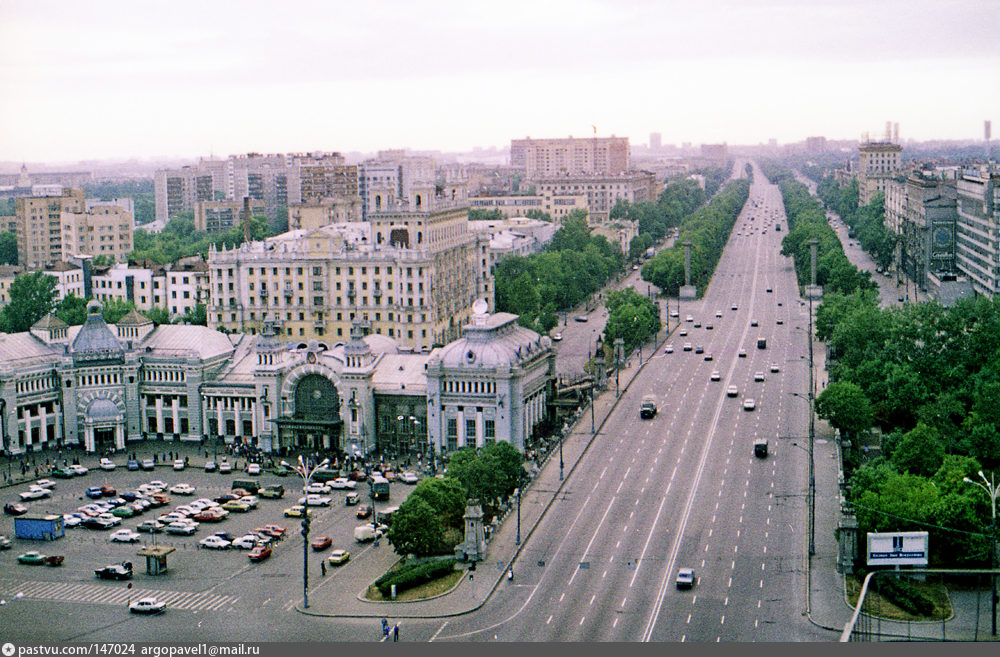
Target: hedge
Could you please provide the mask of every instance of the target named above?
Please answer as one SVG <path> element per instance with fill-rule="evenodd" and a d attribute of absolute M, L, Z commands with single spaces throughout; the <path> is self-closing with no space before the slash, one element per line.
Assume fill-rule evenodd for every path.
<path fill-rule="evenodd" d="M 374 583 L 384 598 L 391 595 L 392 585 L 396 586 L 397 593 L 435 579 L 453 570 L 456 560 L 453 558 L 441 561 L 433 561 L 404 567 L 387 572 Z"/>

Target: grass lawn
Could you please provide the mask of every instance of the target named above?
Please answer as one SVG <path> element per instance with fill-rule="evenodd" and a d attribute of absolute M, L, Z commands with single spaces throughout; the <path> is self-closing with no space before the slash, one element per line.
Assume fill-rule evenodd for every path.
<path fill-rule="evenodd" d="M 912 581 L 918 588 L 934 602 L 934 611 L 929 616 L 920 616 L 909 613 L 901 609 L 884 597 L 872 591 L 871 586 L 866 596 L 865 612 L 886 619 L 904 621 L 930 621 L 948 619 L 952 614 L 952 609 L 946 586 L 939 582 L 929 581 L 924 582 Z M 859 580 L 854 577 L 846 577 L 848 599 L 852 607 L 856 607 L 863 580 Z"/>

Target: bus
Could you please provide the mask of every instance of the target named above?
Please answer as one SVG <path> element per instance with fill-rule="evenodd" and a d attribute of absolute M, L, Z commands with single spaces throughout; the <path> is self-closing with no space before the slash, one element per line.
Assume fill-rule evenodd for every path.
<path fill-rule="evenodd" d="M 371 496 L 373 500 L 389 500 L 390 496 L 390 492 L 389 481 L 380 475 L 374 475 L 370 484 L 371 488 Z"/>

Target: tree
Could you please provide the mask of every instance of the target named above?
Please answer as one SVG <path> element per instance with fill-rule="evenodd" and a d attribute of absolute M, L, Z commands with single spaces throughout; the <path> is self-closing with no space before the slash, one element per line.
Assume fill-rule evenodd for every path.
<path fill-rule="evenodd" d="M 115 324 L 123 318 L 127 313 L 135 308 L 133 302 L 115 298 L 109 298 L 102 301 L 102 312 L 104 320 L 108 324 Z"/>
<path fill-rule="evenodd" d="M 429 556 L 441 553 L 445 549 L 444 536 L 444 528 L 439 517 L 427 502 L 419 498 L 413 499 L 407 498 L 393 515 L 393 520 L 387 537 L 396 552 L 402 556 L 413 554 L 417 556 Z"/>
<path fill-rule="evenodd" d="M 187 324 L 207 326 L 207 312 L 205 304 L 197 303 L 194 307 L 188 311 L 180 318 L 180 322 Z"/>
<path fill-rule="evenodd" d="M 897 471 L 929 477 L 941 468 L 944 457 L 944 453 L 939 434 L 937 430 L 920 422 L 915 428 L 903 435 L 902 439 L 894 450 L 891 461 Z"/>
<path fill-rule="evenodd" d="M 465 488 L 453 478 L 447 477 L 442 479 L 432 478 L 424 479 L 418 484 L 407 499 L 422 499 L 429 505 L 445 526 L 462 529 L 467 500 Z"/>
<path fill-rule="evenodd" d="M 39 272 L 18 275 L 11 285 L 9 292 L 10 302 L 5 306 L 0 314 L 0 329 L 8 333 L 27 332 L 33 324 L 53 310 L 56 296 L 56 279 L 50 275 Z"/>
<path fill-rule="evenodd" d="M 18 265 L 18 260 L 17 241 L 16 236 L 12 231 L 0 231 L 0 264 Z"/>
<path fill-rule="evenodd" d="M 498 498 L 508 497 L 520 484 L 523 471 L 523 457 L 514 446 L 509 443 L 501 441 L 488 444 L 481 450 L 480 457 L 488 469 L 494 473 L 496 489 L 492 493 Z"/>
<path fill-rule="evenodd" d="M 104 267 L 112 265 L 114 261 L 112 258 L 106 255 L 97 255 L 92 258 L 91 262 L 92 266 L 99 267 Z"/>
<path fill-rule="evenodd" d="M 840 381 L 829 384 L 815 400 L 815 409 L 818 416 L 829 421 L 833 426 L 851 436 L 872 426 L 872 412 L 867 398 L 861 388 L 853 383 Z"/>
<path fill-rule="evenodd" d="M 166 307 L 153 307 L 147 310 L 141 313 L 157 325 L 170 324 L 170 314 Z"/>
<path fill-rule="evenodd" d="M 58 303 L 55 312 L 56 316 L 70 326 L 81 325 L 86 321 L 87 314 L 86 310 L 87 300 L 75 296 L 71 292 Z"/>

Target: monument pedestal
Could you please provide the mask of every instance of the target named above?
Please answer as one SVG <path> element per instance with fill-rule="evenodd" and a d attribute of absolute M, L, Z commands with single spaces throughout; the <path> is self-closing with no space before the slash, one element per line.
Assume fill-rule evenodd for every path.
<path fill-rule="evenodd" d="M 697 298 L 697 290 L 696 286 L 687 285 L 679 287 L 679 295 L 680 299 L 685 300 L 693 300 Z"/>

